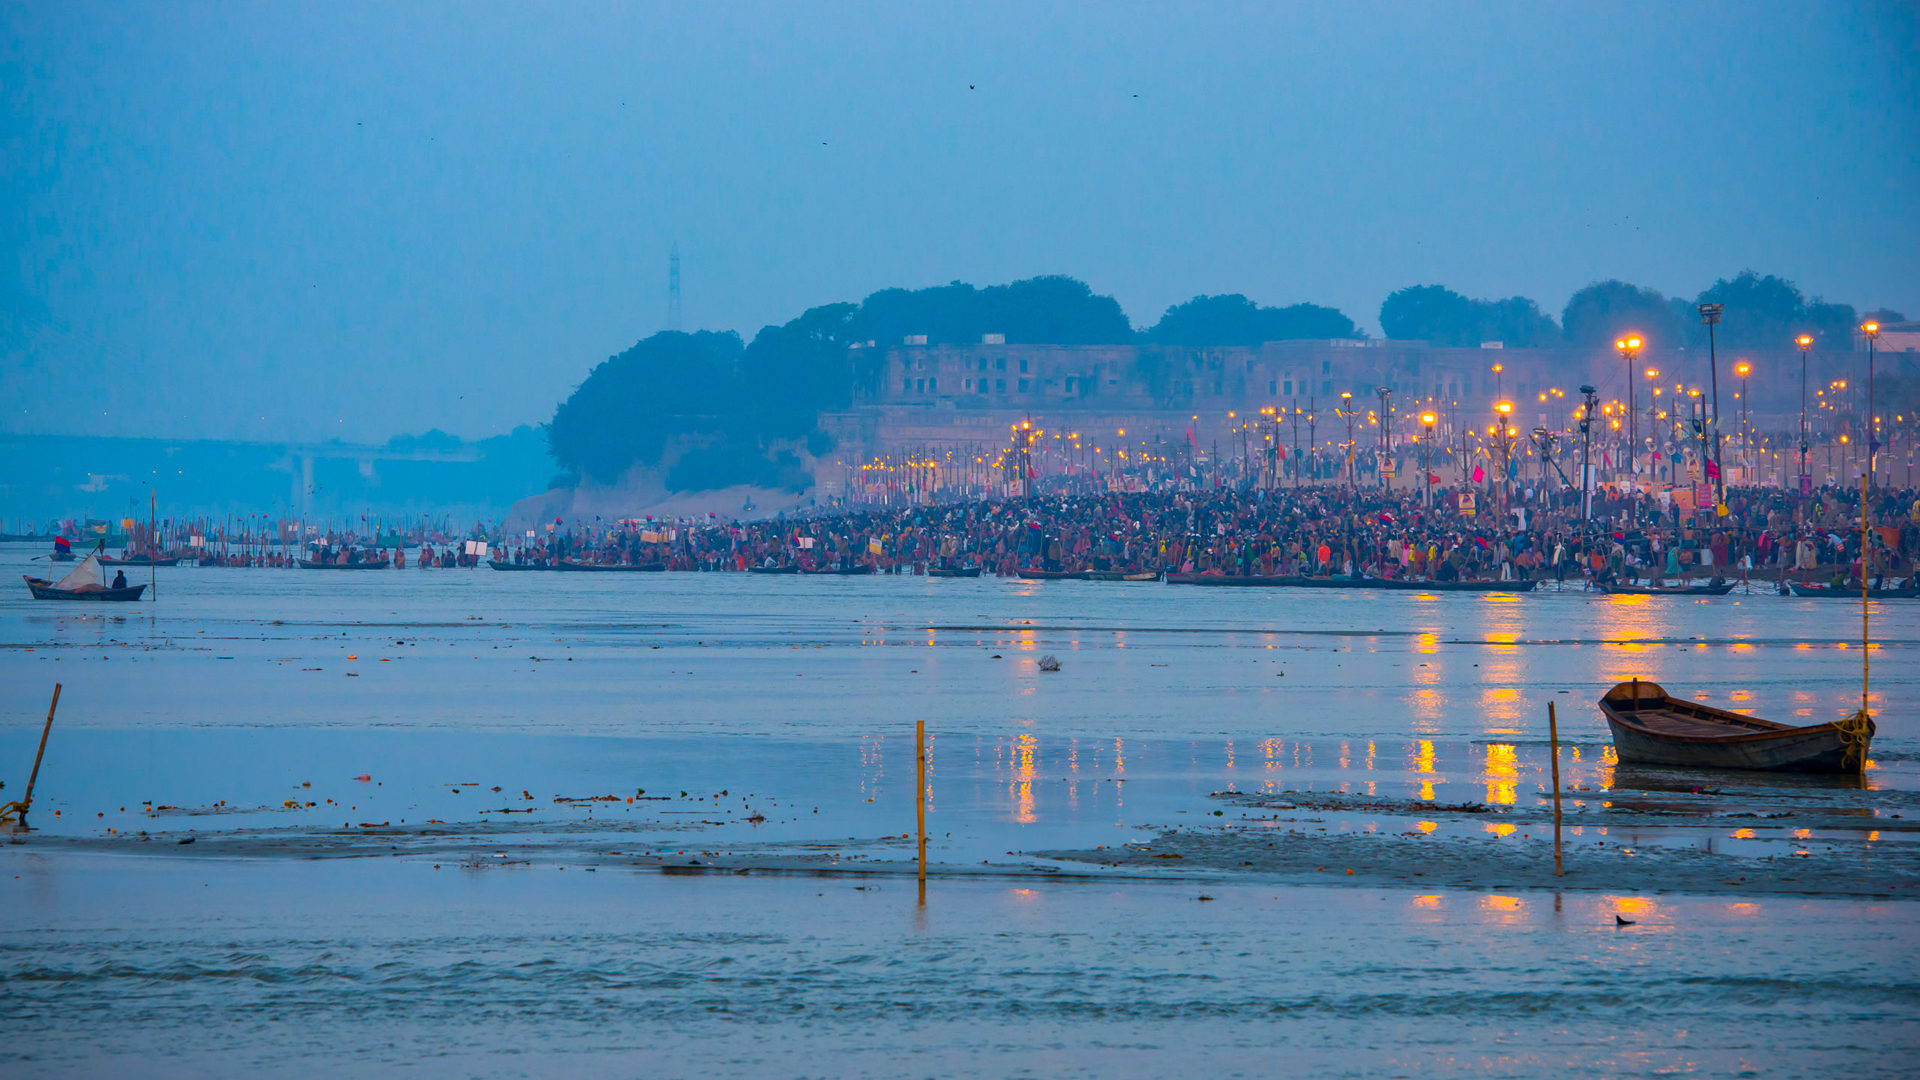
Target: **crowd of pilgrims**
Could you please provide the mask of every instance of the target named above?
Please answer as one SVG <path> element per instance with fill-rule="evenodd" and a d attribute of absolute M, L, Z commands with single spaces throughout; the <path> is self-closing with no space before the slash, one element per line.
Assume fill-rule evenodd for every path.
<path fill-rule="evenodd" d="M 1860 492 L 1830 487 L 1806 499 L 1772 488 L 1729 489 L 1724 517 L 1709 507 L 1701 515 L 1647 493 L 1596 493 L 1589 520 L 1577 492 L 1514 491 L 1505 510 L 1497 493 L 1478 491 L 1473 514 L 1449 491 L 1428 507 L 1417 492 L 1363 486 L 1049 495 L 1031 498 L 824 512 L 745 523 L 648 523 L 646 528 L 555 527 L 538 542 L 492 556 L 519 565 L 556 563 L 646 565 L 672 570 L 775 570 L 907 573 L 974 567 L 1008 577 L 1025 570 L 1301 576 L 1337 575 L 1436 580 L 1744 578 L 1857 581 L 1861 572 Z M 1866 574 L 1881 583 L 1910 576 L 1920 544 L 1920 508 L 1915 491 L 1882 489 L 1869 498 Z"/>

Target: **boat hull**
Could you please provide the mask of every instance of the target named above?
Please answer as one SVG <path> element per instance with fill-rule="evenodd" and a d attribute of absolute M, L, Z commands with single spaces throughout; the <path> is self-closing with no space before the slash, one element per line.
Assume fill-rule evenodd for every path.
<path fill-rule="evenodd" d="M 1828 773 L 1858 773 L 1874 732 L 1870 720 L 1865 724 L 1858 757 L 1849 753 L 1847 731 L 1838 723 L 1794 727 L 1671 697 L 1658 684 L 1637 680 L 1616 685 L 1599 702 L 1609 725 L 1620 764 L 1704 769 Z"/>
<path fill-rule="evenodd" d="M 1809 586 L 1796 583 L 1788 583 L 1793 595 L 1800 598 L 1844 599 L 1861 600 L 1863 593 L 1858 589 L 1834 588 L 1826 586 Z M 1920 585 L 1897 589 L 1867 589 L 1864 594 L 1866 599 L 1892 599 L 1920 597 Z"/>
<path fill-rule="evenodd" d="M 981 567 L 967 567 L 965 568 L 931 568 L 926 571 L 926 576 L 944 578 L 977 578 L 981 576 Z"/>
<path fill-rule="evenodd" d="M 317 570 L 381 570 L 388 569 L 391 564 L 387 559 L 375 561 L 366 561 L 351 563 L 327 563 L 308 560 L 299 560 L 298 564 L 302 569 Z"/>
<path fill-rule="evenodd" d="M 1324 589 L 1369 589 L 1393 591 L 1513 593 L 1531 592 L 1537 583 L 1532 580 L 1510 581 L 1413 581 L 1398 579 L 1329 577 L 1325 578 L 1290 576 L 1252 576 L 1201 574 L 1167 574 L 1164 579 L 1170 584 L 1234 587 L 1270 587 Z"/>
<path fill-rule="evenodd" d="M 35 599 L 44 600 L 82 602 L 129 602 L 138 601 L 148 586 L 144 584 L 123 587 L 81 591 L 66 590 L 55 588 L 51 582 L 41 579 L 25 578 Z"/>
<path fill-rule="evenodd" d="M 1599 591 L 1609 595 L 1638 595 L 1715 596 L 1726 595 L 1732 591 L 1736 584 L 1729 582 L 1721 585 L 1669 587 L 1626 585 L 1598 585 Z"/>
<path fill-rule="evenodd" d="M 1654 765 L 1689 768 L 1829 773 L 1857 771 L 1844 762 L 1845 752 L 1837 729 L 1831 724 L 1793 730 L 1788 734 L 1748 740 L 1738 737 L 1682 743 L 1664 738 L 1651 737 L 1608 716 L 1618 759 L 1623 764 Z"/>

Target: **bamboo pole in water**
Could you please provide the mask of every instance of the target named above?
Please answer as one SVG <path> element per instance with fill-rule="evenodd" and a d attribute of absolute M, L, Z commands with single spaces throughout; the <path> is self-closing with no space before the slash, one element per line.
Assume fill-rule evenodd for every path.
<path fill-rule="evenodd" d="M 924 719 L 916 722 L 916 803 L 918 838 L 918 879 L 921 903 L 925 902 L 926 870 L 927 865 L 926 850 L 926 744 Z"/>
<path fill-rule="evenodd" d="M 1553 789 L 1554 823 L 1554 860 L 1556 877 L 1563 876 L 1561 827 L 1562 823 L 1560 779 L 1558 764 L 1557 718 L 1555 704 L 1550 701 L 1548 706 L 1549 716 L 1551 771 Z"/>

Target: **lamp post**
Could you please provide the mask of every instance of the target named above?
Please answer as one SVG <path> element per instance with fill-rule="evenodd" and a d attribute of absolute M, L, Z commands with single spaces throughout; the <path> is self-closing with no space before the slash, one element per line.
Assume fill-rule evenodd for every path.
<path fill-rule="evenodd" d="M 1425 494 L 1425 505 L 1430 509 L 1432 505 L 1432 495 L 1431 490 L 1433 475 L 1431 471 L 1431 446 L 1434 432 L 1438 417 L 1434 411 L 1428 410 L 1420 413 L 1420 420 L 1426 433 L 1422 443 L 1423 455 L 1423 490 Z"/>
<path fill-rule="evenodd" d="M 1875 347 L 1880 326 L 1877 321 L 1869 320 L 1860 327 L 1867 337 L 1868 351 L 1867 413 L 1866 420 L 1868 440 L 1867 461 L 1868 487 L 1875 486 L 1875 461 L 1879 444 L 1874 404 L 1874 367 Z"/>
<path fill-rule="evenodd" d="M 1748 361 L 1742 360 L 1736 363 L 1734 370 L 1741 380 L 1741 389 L 1739 393 L 1739 433 L 1741 449 L 1740 460 L 1744 471 L 1751 455 L 1751 440 L 1747 419 L 1749 409 L 1748 396 L 1749 378 L 1752 367 Z"/>
<path fill-rule="evenodd" d="M 1647 368 L 1644 373 L 1650 384 L 1649 423 L 1649 464 L 1650 484 L 1659 484 L 1658 470 L 1654 459 L 1658 452 L 1658 407 L 1660 391 L 1656 381 L 1659 374 L 1658 368 Z"/>
<path fill-rule="evenodd" d="M 1390 387 L 1383 385 L 1376 388 L 1381 404 L 1378 418 L 1381 429 L 1381 460 L 1380 479 L 1382 487 L 1388 486 L 1385 463 L 1392 453 L 1392 437 L 1389 408 L 1390 402 Z"/>
<path fill-rule="evenodd" d="M 1352 407 L 1352 395 L 1349 391 L 1340 394 L 1342 406 L 1336 413 L 1345 419 L 1347 427 L 1347 479 L 1349 486 L 1358 488 L 1354 462 L 1354 419 Z"/>
<path fill-rule="evenodd" d="M 1637 451 L 1638 447 L 1634 417 L 1634 374 L 1635 360 L 1643 345 L 1643 340 L 1637 333 L 1630 333 L 1616 340 L 1615 346 L 1625 361 L 1629 396 L 1628 401 L 1628 470 L 1630 474 L 1637 473 Z"/>
<path fill-rule="evenodd" d="M 1511 401 L 1502 400 L 1495 403 L 1495 410 L 1499 418 L 1499 429 L 1503 460 L 1501 466 L 1501 503 L 1503 512 L 1508 508 L 1510 501 L 1510 475 L 1512 467 L 1511 438 L 1513 431 L 1508 422 L 1514 407 Z"/>
<path fill-rule="evenodd" d="M 1721 321 L 1724 308 L 1722 304 L 1699 304 L 1698 310 L 1703 322 L 1709 327 L 1710 361 L 1710 389 L 1713 409 L 1712 424 L 1712 471 L 1716 484 L 1716 496 L 1720 505 L 1724 506 L 1725 499 L 1720 450 L 1720 430 L 1718 426 L 1717 367 L 1714 327 Z"/>
<path fill-rule="evenodd" d="M 1580 390 L 1584 396 L 1584 404 L 1579 423 L 1579 430 L 1582 437 L 1582 485 L 1583 519 L 1591 521 L 1592 501 L 1591 497 L 1590 438 L 1591 419 L 1596 400 L 1596 389 L 1590 385 L 1581 385 Z"/>
<path fill-rule="evenodd" d="M 1810 495 L 1811 481 L 1808 458 L 1809 448 L 1807 412 L 1808 356 L 1813 339 L 1811 335 L 1802 334 L 1796 339 L 1802 358 L 1801 384 L 1802 401 L 1799 419 L 1799 464 L 1797 480 L 1799 495 L 1804 498 Z"/>

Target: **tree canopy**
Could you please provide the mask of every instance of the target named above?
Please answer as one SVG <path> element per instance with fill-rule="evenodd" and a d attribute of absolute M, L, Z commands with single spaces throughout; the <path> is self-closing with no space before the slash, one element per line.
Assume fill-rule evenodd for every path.
<path fill-rule="evenodd" d="M 1268 341 L 1312 339 L 1350 339 L 1364 337 L 1352 321 L 1337 309 L 1306 303 L 1283 307 L 1263 307 L 1239 293 L 1197 297 L 1167 309 L 1160 321 L 1141 336 L 1152 344 L 1191 346 L 1255 346 Z"/>
<path fill-rule="evenodd" d="M 1382 330 L 1389 339 L 1426 341 L 1439 345 L 1472 347 L 1495 340 L 1514 347 L 1545 347 L 1561 343 L 1560 327 L 1532 300 L 1522 297 L 1494 300 L 1471 299 L 1437 284 L 1404 288 L 1391 294 L 1382 305 L 1380 316 Z"/>
<path fill-rule="evenodd" d="M 1589 285 L 1573 294 L 1563 311 L 1561 323 L 1567 344 L 1607 348 L 1624 333 L 1638 333 L 1655 348 L 1681 345 L 1688 341 L 1691 309 L 1683 300 L 1670 300 L 1657 291 L 1635 286 L 1615 279 Z"/>

